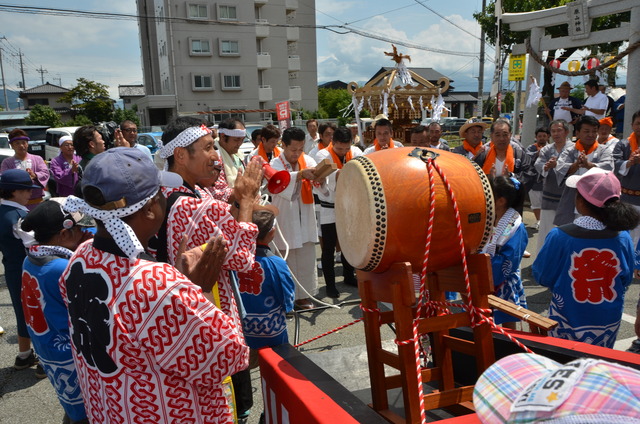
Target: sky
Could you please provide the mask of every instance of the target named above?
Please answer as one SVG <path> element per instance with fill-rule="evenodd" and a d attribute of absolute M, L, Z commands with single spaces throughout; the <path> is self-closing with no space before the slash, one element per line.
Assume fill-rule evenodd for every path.
<path fill-rule="evenodd" d="M 45 69 L 44 81 L 72 88 L 80 77 L 106 84 L 112 98 L 118 99 L 117 85 L 143 84 L 137 20 L 110 20 L 80 17 L 0 12 L 0 37 L 7 37 L 0 41 L 7 88 L 16 89 L 21 80 L 18 51 L 24 54 L 26 88 L 41 84 L 42 77 L 37 69 Z M 431 67 L 454 80 L 453 85 L 457 91 L 478 91 L 480 29 L 472 15 L 482 7 L 482 0 L 399 0 L 392 2 L 385 0 L 316 0 L 316 24 L 321 25 L 332 25 L 348 23 L 354 28 L 395 40 L 399 40 L 423 47 L 451 52 L 446 54 L 399 46 L 398 51 L 411 56 L 410 67 Z M 341 34 L 318 28 L 317 33 L 318 83 L 334 80 L 365 82 L 381 67 L 395 65 L 383 52 L 391 50 L 390 42 L 367 38 L 354 34 Z M 14 4 L 30 6 L 130 14 L 136 14 L 136 0 L 87 0 L 83 1 L 59 0 L 55 2 L 40 0 L 23 0 Z M 490 90 L 493 67 L 491 63 L 495 52 L 493 48 L 487 44 L 484 91 Z M 461 54 L 478 54 L 470 57 Z"/>

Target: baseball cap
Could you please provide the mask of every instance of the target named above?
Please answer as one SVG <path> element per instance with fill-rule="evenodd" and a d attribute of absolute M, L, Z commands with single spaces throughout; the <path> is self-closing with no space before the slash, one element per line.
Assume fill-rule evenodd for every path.
<path fill-rule="evenodd" d="M 75 226 L 95 226 L 91 218 L 79 212 L 65 212 L 62 208 L 65 198 L 53 198 L 39 204 L 32 210 L 27 215 L 22 222 L 21 226 L 24 231 L 34 231 L 37 240 L 46 239 L 64 229 L 69 229 Z"/>
<path fill-rule="evenodd" d="M 621 192 L 621 186 L 619 180 L 611 171 L 607 171 L 597 167 L 593 167 L 582 175 L 573 175 L 567 178 L 566 183 L 566 187 L 576 188 L 581 195 L 590 203 L 598 207 L 603 207 L 608 200 L 615 198 L 620 198 Z"/>
<path fill-rule="evenodd" d="M 70 136 L 67 135 L 65 136 L 60 137 L 58 141 L 60 147 L 64 142 L 69 141 L 73 141 L 73 138 Z"/>
<path fill-rule="evenodd" d="M 24 170 L 20 169 L 10 169 L 3 172 L 0 176 L 0 189 L 9 190 L 39 189 L 42 189 L 42 187 L 33 183 L 31 178 L 28 172 Z"/>
<path fill-rule="evenodd" d="M 122 208 L 133 205 L 156 193 L 161 185 L 172 188 L 179 187 L 182 183 L 182 179 L 178 174 L 159 170 L 147 155 L 137 148 L 123 147 L 116 147 L 108 150 L 95 156 L 89 163 L 84 172 L 81 186 L 83 190 L 87 187 L 95 187 L 100 191 L 106 203 L 102 205 L 90 205 L 98 209 L 109 210 Z"/>
<path fill-rule="evenodd" d="M 540 355 L 524 353 L 519 353 L 502 358 L 487 369 L 479 378 L 474 389 L 473 400 L 478 418 L 484 423 L 544 423 L 555 424 L 604 423 L 610 424 L 617 423 L 640 423 L 640 371 L 618 364 L 591 358 L 581 358 L 564 365 Z"/>

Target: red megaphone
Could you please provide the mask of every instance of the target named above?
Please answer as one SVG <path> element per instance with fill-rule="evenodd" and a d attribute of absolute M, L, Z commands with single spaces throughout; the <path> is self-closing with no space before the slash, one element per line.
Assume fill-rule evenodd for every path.
<path fill-rule="evenodd" d="M 262 160 L 262 165 L 264 174 L 264 178 L 267 179 L 268 183 L 267 187 L 270 193 L 277 194 L 281 192 L 289 185 L 290 181 L 290 175 L 288 171 L 284 170 L 280 171 L 276 171 L 268 162 Z"/>

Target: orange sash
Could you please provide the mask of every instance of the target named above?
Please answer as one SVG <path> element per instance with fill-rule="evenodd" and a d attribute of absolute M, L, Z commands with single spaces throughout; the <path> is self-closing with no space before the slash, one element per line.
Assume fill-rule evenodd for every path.
<path fill-rule="evenodd" d="M 488 175 L 490 174 L 496 160 L 496 151 L 493 142 L 491 142 L 489 151 L 486 157 L 483 167 L 483 171 Z M 507 148 L 506 156 L 505 160 L 505 164 L 510 172 L 514 172 L 514 155 L 512 146 L 509 144 Z M 502 175 L 502 170 L 497 170 L 496 175 Z"/>
<path fill-rule="evenodd" d="M 377 139 L 376 140 L 375 138 L 373 143 L 375 147 L 375 151 L 383 150 L 379 143 Z M 396 147 L 394 143 L 393 139 L 391 139 L 388 148 L 392 148 Z"/>
<path fill-rule="evenodd" d="M 337 156 L 333 149 L 333 143 L 331 143 L 327 150 L 330 154 L 333 160 L 337 165 L 338 169 L 342 169 L 343 165 L 342 159 Z M 345 156 L 345 163 L 351 160 L 352 158 L 352 153 L 350 149 L 349 150 Z"/>
<path fill-rule="evenodd" d="M 303 204 L 313 204 L 314 200 L 312 192 L 312 186 L 311 181 L 306 179 L 302 179 L 301 197 Z M 306 162 L 304 158 L 304 153 L 298 158 L 299 171 L 306 169 Z"/>
<path fill-rule="evenodd" d="M 482 147 L 483 146 L 481 142 L 475 147 L 473 147 L 468 143 L 466 139 L 464 140 L 463 141 L 463 146 L 466 151 L 470 152 L 475 156 L 477 156 L 478 153 Z"/>
<path fill-rule="evenodd" d="M 638 144 L 635 132 L 632 132 L 630 136 L 628 137 L 630 149 L 631 149 L 631 153 L 635 152 L 638 148 Z"/>
<path fill-rule="evenodd" d="M 258 155 L 262 157 L 268 164 L 269 162 L 268 156 L 262 142 L 261 141 L 258 147 Z M 273 157 L 277 157 L 279 156 L 281 152 L 277 146 L 275 146 L 273 152 Z"/>
<path fill-rule="evenodd" d="M 599 144 L 596 140 L 588 151 L 585 151 L 585 149 L 580 140 L 579 140 L 575 142 L 575 147 L 578 151 L 583 152 L 587 155 L 591 154 L 599 145 Z"/>

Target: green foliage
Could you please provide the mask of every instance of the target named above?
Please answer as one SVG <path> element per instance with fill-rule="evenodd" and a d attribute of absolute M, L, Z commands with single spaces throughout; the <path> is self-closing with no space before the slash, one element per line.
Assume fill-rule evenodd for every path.
<path fill-rule="evenodd" d="M 41 105 L 36 105 L 31 108 L 29 115 L 25 119 L 25 125 L 44 125 L 52 127 L 58 127 L 62 125 L 61 117 L 54 109 L 49 106 Z"/>
<path fill-rule="evenodd" d="M 318 99 L 319 109 L 325 112 L 327 116 L 323 118 L 336 118 L 341 117 L 343 113 L 341 110 L 349 106 L 352 100 L 351 96 L 346 89 L 336 89 L 320 88 L 318 91 Z"/>
<path fill-rule="evenodd" d="M 116 109 L 113 115 L 113 121 L 119 124 L 124 121 L 127 120 L 133 121 L 139 127 L 141 124 L 138 116 L 134 110 L 128 109 L 127 110 L 123 109 Z"/>
<path fill-rule="evenodd" d="M 83 78 L 79 78 L 76 86 L 59 99 L 62 102 L 71 103 L 73 108 L 94 122 L 111 121 L 113 117 L 113 103 L 109 97 L 108 90 L 108 86 L 100 83 Z"/>
<path fill-rule="evenodd" d="M 66 121 L 66 125 L 71 126 L 77 126 L 92 125 L 93 121 L 86 116 L 81 114 L 78 114 L 72 119 L 67 122 Z"/>
<path fill-rule="evenodd" d="M 575 86 L 571 92 L 571 96 L 578 98 L 578 99 L 583 100 L 586 98 L 586 94 L 584 84 L 579 84 Z"/>

